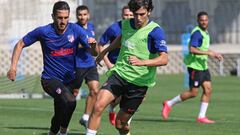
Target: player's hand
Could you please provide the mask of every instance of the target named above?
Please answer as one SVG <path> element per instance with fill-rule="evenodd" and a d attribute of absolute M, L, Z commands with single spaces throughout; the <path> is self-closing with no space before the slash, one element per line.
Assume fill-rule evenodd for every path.
<path fill-rule="evenodd" d="M 219 61 L 223 61 L 223 57 L 220 53 L 216 53 L 215 58 L 219 60 Z"/>
<path fill-rule="evenodd" d="M 208 55 L 217 59 L 220 61 L 224 60 L 223 59 L 223 56 L 219 53 L 209 50 L 208 53 Z"/>
<path fill-rule="evenodd" d="M 96 39 L 92 37 L 90 37 L 89 36 L 88 41 L 89 44 L 96 43 Z"/>
<path fill-rule="evenodd" d="M 128 60 L 131 65 L 138 66 L 143 66 L 144 64 L 144 62 L 135 56 L 129 56 Z"/>
<path fill-rule="evenodd" d="M 9 69 L 8 73 L 7 71 L 7 76 L 9 80 L 14 81 L 16 77 L 16 70 L 12 69 Z"/>
<path fill-rule="evenodd" d="M 108 67 L 106 68 L 110 69 L 115 65 L 111 63 L 109 63 L 105 65 Z"/>

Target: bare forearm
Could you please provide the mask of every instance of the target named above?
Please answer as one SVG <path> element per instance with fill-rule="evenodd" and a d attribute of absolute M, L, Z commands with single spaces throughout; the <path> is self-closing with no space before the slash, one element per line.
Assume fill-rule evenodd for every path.
<path fill-rule="evenodd" d="M 204 51 L 197 49 L 199 48 L 194 47 L 190 47 L 189 51 L 190 49 L 190 53 L 198 55 L 208 55 L 208 51 Z"/>
<path fill-rule="evenodd" d="M 134 56 L 129 56 L 129 63 L 135 66 L 163 66 L 167 64 L 168 62 L 168 54 L 165 52 L 161 52 L 158 57 L 151 59 L 144 60 L 140 60 L 138 57 Z"/>
<path fill-rule="evenodd" d="M 147 66 L 162 66 L 167 65 L 168 61 L 168 57 L 167 53 L 163 52 L 165 53 L 161 53 L 160 56 L 153 59 L 143 60 L 144 65 Z"/>
<path fill-rule="evenodd" d="M 20 57 L 22 50 L 24 46 L 24 44 L 22 40 L 20 40 L 15 46 L 13 52 L 11 61 L 11 65 L 10 68 L 16 70 L 18 61 Z"/>

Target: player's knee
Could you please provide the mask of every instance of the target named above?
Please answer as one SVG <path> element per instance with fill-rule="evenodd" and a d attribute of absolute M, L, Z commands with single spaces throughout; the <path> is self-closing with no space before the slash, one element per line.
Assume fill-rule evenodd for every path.
<path fill-rule="evenodd" d="M 90 90 L 89 96 L 93 97 L 97 97 L 97 95 L 99 91 L 98 89 L 94 89 Z"/>
<path fill-rule="evenodd" d="M 191 92 L 190 90 L 191 96 L 192 98 L 197 97 L 198 93 L 198 91 L 196 90 L 192 90 Z"/>
<path fill-rule="evenodd" d="M 204 93 L 206 96 L 211 96 L 212 90 L 210 87 L 209 89 L 205 90 Z"/>
<path fill-rule="evenodd" d="M 101 115 L 101 113 L 102 113 L 104 109 L 104 105 L 102 103 L 98 102 L 96 102 L 94 106 L 94 110 L 93 113 L 97 115 Z"/>

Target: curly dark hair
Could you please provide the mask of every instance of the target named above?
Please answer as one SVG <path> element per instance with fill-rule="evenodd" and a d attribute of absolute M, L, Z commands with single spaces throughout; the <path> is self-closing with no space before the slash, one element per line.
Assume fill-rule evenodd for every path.
<path fill-rule="evenodd" d="M 152 0 L 130 0 L 128 4 L 129 8 L 132 12 L 134 12 L 141 8 L 141 7 L 145 7 L 143 8 L 147 9 L 147 11 L 151 12 L 152 11 L 154 7 L 152 3 Z"/>

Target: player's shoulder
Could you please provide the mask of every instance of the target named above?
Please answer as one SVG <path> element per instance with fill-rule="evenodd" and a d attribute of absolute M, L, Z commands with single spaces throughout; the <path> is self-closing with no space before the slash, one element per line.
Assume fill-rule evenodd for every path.
<path fill-rule="evenodd" d="M 118 21 L 113 23 L 108 27 L 113 29 L 116 28 L 120 28 L 121 26 L 121 21 Z"/>
<path fill-rule="evenodd" d="M 88 27 L 94 27 L 94 24 L 92 22 L 88 22 Z"/>
<path fill-rule="evenodd" d="M 69 21 L 67 29 L 70 29 L 74 31 L 84 31 L 84 27 L 83 29 L 79 24 L 70 22 Z"/>
<path fill-rule="evenodd" d="M 121 21 L 117 21 L 117 22 L 112 23 L 107 29 L 106 31 L 111 32 L 117 32 L 121 31 Z"/>
<path fill-rule="evenodd" d="M 50 23 L 50 24 L 39 26 L 33 30 L 39 34 L 42 33 L 47 33 L 53 29 L 53 23 Z"/>
<path fill-rule="evenodd" d="M 196 30 L 192 32 L 191 37 L 194 38 L 202 38 L 203 37 L 201 32 L 199 31 L 201 30 Z"/>

